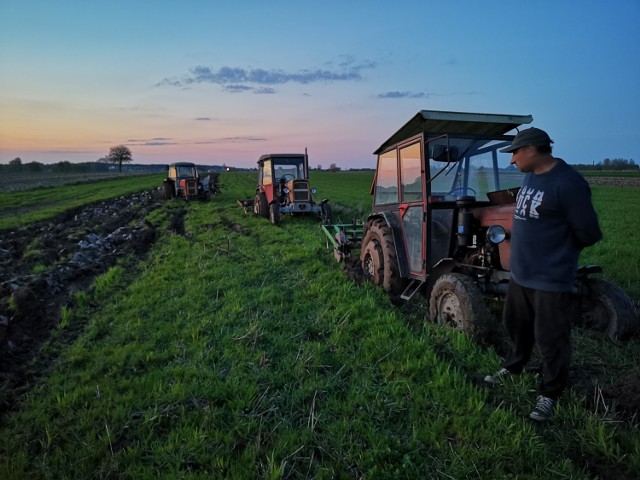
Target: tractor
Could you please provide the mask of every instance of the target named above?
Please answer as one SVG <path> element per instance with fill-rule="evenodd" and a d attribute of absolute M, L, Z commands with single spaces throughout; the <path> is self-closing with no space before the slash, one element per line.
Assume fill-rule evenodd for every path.
<path fill-rule="evenodd" d="M 332 226 L 337 232 L 332 241 L 339 258 L 348 254 L 351 248 L 360 248 L 359 259 L 365 278 L 389 292 L 393 297 L 408 300 L 419 290 L 428 299 L 430 320 L 473 333 L 487 331 L 486 326 L 496 321 L 488 305 L 504 299 L 510 278 L 510 236 L 516 199 L 524 175 L 510 164 L 510 155 L 498 150 L 509 145 L 515 136 L 509 133 L 534 120 L 531 115 L 506 115 L 422 110 L 414 116 L 375 151 L 377 167 L 372 186 L 373 210 L 361 227 L 361 241 L 354 225 Z M 577 324 L 601 331 L 614 338 L 624 337 L 639 327 L 634 304 L 620 288 L 609 282 L 592 276 L 603 271 L 599 266 L 584 266 L 576 272 L 575 295 Z"/>
<path fill-rule="evenodd" d="M 167 169 L 167 176 L 163 182 L 164 194 L 164 199 L 175 198 L 183 198 L 187 200 L 197 199 L 208 200 L 212 193 L 219 193 L 219 187 L 217 183 L 217 174 L 212 175 L 210 174 L 201 178 L 195 164 L 188 162 L 177 162 L 169 165 Z"/>
<path fill-rule="evenodd" d="M 317 215 L 326 223 L 331 223 L 331 208 L 326 198 L 317 204 L 314 200 L 312 195 L 316 193 L 316 189 L 311 187 L 309 179 L 308 157 L 305 150 L 305 154 L 270 154 L 262 155 L 258 161 L 258 182 L 254 200 L 238 200 L 239 204 L 246 210 L 252 207 L 255 214 L 268 219 L 275 225 L 279 223 L 283 215 Z"/>

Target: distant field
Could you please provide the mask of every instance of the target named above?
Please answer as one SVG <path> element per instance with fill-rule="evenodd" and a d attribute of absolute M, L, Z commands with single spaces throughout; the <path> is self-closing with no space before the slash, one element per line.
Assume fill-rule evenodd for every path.
<path fill-rule="evenodd" d="M 122 177 L 136 175 L 129 172 L 123 173 L 114 172 L 102 173 L 51 173 L 47 172 L 41 173 L 37 172 L 33 173 L 20 172 L 22 173 L 12 173 L 0 175 L 0 192 L 5 192 L 55 186 L 85 182 L 90 182 L 98 180 L 111 179 Z"/>
<path fill-rule="evenodd" d="M 611 170 L 609 171 L 597 171 L 583 170 L 579 170 L 582 175 L 586 177 L 615 177 L 636 178 L 640 179 L 640 170 L 618 171 Z"/>

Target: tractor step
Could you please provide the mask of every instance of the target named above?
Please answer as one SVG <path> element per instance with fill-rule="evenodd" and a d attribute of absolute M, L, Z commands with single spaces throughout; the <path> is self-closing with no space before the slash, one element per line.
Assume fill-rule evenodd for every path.
<path fill-rule="evenodd" d="M 416 279 L 412 279 L 407 286 L 401 295 L 402 300 L 410 300 L 414 295 L 422 286 L 425 282 Z"/>

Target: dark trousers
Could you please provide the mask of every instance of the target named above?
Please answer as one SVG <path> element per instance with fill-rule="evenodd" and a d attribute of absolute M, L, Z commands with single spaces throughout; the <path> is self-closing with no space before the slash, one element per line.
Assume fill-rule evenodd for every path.
<path fill-rule="evenodd" d="M 573 305 L 572 296 L 570 292 L 547 292 L 523 287 L 511 280 L 506 298 L 503 314 L 503 323 L 512 341 L 512 348 L 503 363 L 503 367 L 515 374 L 521 373 L 531 356 L 534 345 L 539 347 L 542 357 L 542 376 L 538 388 L 540 394 L 555 399 L 559 397 L 568 384 L 571 358 L 571 329 Z"/>

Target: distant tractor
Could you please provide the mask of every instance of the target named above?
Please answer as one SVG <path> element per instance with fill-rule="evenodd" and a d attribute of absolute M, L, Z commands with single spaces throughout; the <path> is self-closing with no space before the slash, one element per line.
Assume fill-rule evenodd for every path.
<path fill-rule="evenodd" d="M 507 115 L 434 111 L 422 110 L 376 150 L 377 168 L 372 186 L 373 210 L 362 227 L 362 242 L 355 242 L 353 226 L 333 226 L 338 232 L 332 241 L 339 257 L 343 258 L 351 246 L 360 247 L 360 261 L 365 277 L 397 297 L 407 300 L 420 290 L 429 300 L 429 316 L 431 320 L 471 332 L 481 332 L 493 318 L 485 300 L 489 298 L 503 300 L 506 293 L 510 276 L 510 236 L 517 192 L 522 183 L 522 175 L 510 162 L 510 154 L 500 153 L 499 149 L 509 145 L 515 136 L 507 133 L 533 120 L 530 115 Z M 620 288 L 604 280 L 591 278 L 591 274 L 602 272 L 599 267 L 581 267 L 576 274 L 575 297 L 579 314 L 576 323 L 605 332 L 612 337 L 623 337 L 639 327 L 634 304 Z"/>
<path fill-rule="evenodd" d="M 318 203 L 315 202 L 313 196 L 316 192 L 316 188 L 311 188 L 309 179 L 308 156 L 304 154 L 270 154 L 262 155 L 258 161 L 258 182 L 254 200 L 239 200 L 238 203 L 245 208 L 253 207 L 253 212 L 257 215 L 269 219 L 274 225 L 280 222 L 282 215 L 317 215 L 326 223 L 331 223 L 331 207 L 326 199 Z"/>
<path fill-rule="evenodd" d="M 217 173 L 213 178 L 209 174 L 202 180 L 195 165 L 190 162 L 176 162 L 168 166 L 167 176 L 163 182 L 164 194 L 164 199 L 175 198 L 183 198 L 187 200 L 198 199 L 209 200 L 211 193 L 218 193 L 219 187 L 217 184 Z"/>

